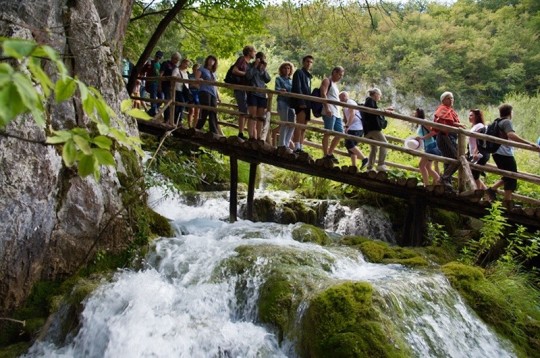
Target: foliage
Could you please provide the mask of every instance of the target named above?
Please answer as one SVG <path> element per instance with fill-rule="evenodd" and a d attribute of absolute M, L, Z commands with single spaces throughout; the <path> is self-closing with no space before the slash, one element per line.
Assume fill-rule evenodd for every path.
<path fill-rule="evenodd" d="M 540 48 L 538 27 L 539 17 L 538 7 L 529 0 L 512 6 L 500 1 L 496 6 L 484 6 L 483 2 L 459 1 L 449 5 L 436 2 L 426 2 L 407 5 L 388 3 L 383 7 L 373 7 L 368 11 L 363 2 L 333 2 L 311 1 L 298 6 L 296 2 L 287 2 L 266 8 L 266 20 L 270 35 L 259 36 L 259 43 L 273 43 L 273 54 L 284 60 L 290 60 L 298 64 L 303 55 L 310 54 L 315 57 L 313 73 L 319 77 L 329 74 L 329 70 L 336 65 L 343 65 L 347 72 L 342 84 L 349 90 L 355 90 L 376 84 L 383 87 L 393 87 L 398 93 L 417 94 L 436 99 L 444 90 L 450 89 L 455 92 L 457 105 L 467 107 L 488 103 L 498 103 L 508 92 L 535 94 L 540 76 L 540 69 L 537 65 Z"/>
<path fill-rule="evenodd" d="M 69 100 L 78 92 L 84 112 L 96 127 L 98 132 L 97 136 L 83 128 L 73 128 L 69 130 L 52 131 L 52 135 L 48 137 L 47 144 L 63 144 L 62 157 L 66 166 L 78 165 L 78 173 L 82 176 L 93 174 L 96 180 L 100 180 L 100 165 L 115 166 L 115 161 L 111 153 L 113 141 L 142 154 L 138 137 L 127 136 L 124 131 L 113 126 L 110 119 L 117 115 L 107 104 L 97 89 L 86 85 L 75 77 L 71 77 L 55 50 L 48 46 L 25 40 L 0 38 L 3 55 L 12 59 L 11 63 L 0 63 L 0 128 L 4 128 L 17 117 L 29 113 L 38 126 L 45 127 L 48 121 L 48 115 L 45 105 L 54 93 L 54 102 L 59 103 Z M 53 64 L 58 76 L 55 84 L 42 68 L 42 60 L 46 60 Z M 129 102 L 122 105 L 122 109 L 126 114 L 142 118 L 148 117 L 145 112 L 130 108 Z"/>
<path fill-rule="evenodd" d="M 178 51 L 185 57 L 201 63 L 207 55 L 212 54 L 219 58 L 228 57 L 237 52 L 247 43 L 249 35 L 264 32 L 261 16 L 261 7 L 264 2 L 259 0 L 225 1 L 217 1 L 211 0 L 197 1 L 189 0 L 174 22 L 170 24 L 157 44 L 156 48 L 161 50 L 168 54 Z M 138 59 L 147 44 L 140 39 L 149 39 L 166 11 L 172 7 L 172 1 L 156 1 L 149 4 L 143 1 L 135 1 L 131 20 L 126 33 L 124 48 L 124 56 L 132 60 Z"/>

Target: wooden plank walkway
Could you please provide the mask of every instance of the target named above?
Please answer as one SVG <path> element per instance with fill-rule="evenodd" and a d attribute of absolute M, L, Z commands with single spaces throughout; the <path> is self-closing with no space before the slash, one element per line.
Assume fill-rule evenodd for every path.
<path fill-rule="evenodd" d="M 173 138 L 217 151 L 225 155 L 253 164 L 263 163 L 281 168 L 356 186 L 371 191 L 404 199 L 409 204 L 412 211 L 424 211 L 426 205 L 451 211 L 474 217 L 481 217 L 485 215 L 490 204 L 480 200 L 484 191 L 477 190 L 458 194 L 451 192 L 445 191 L 444 186 L 421 186 L 416 179 L 397 179 L 389 177 L 385 172 L 358 172 L 349 166 L 337 167 L 328 162 L 317 162 L 307 156 L 286 153 L 262 141 L 243 140 L 235 136 L 227 137 L 220 137 L 210 133 L 205 133 L 191 129 L 178 128 L 170 133 Z M 533 228 L 540 228 L 540 208 L 526 208 L 516 207 L 506 213 L 509 221 Z M 139 131 L 162 137 L 173 128 L 161 123 L 138 121 Z M 411 239 L 411 244 L 418 244 L 418 237 Z"/>

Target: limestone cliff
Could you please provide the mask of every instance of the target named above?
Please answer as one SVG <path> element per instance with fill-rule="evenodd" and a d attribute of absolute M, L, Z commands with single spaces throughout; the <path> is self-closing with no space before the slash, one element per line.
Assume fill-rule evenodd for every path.
<path fill-rule="evenodd" d="M 97 182 L 92 178 L 79 178 L 74 170 L 64 167 L 57 148 L 44 144 L 45 132 L 23 117 L 0 133 L 0 316 L 8 312 L 23 301 L 34 283 L 40 280 L 61 278 L 74 272 L 83 261 L 95 241 L 99 242 L 97 248 L 117 250 L 125 246 L 131 239 L 130 229 L 122 214 L 123 205 L 119 193 L 120 184 L 115 169 L 103 169 L 101 181 Z M 127 96 L 119 69 L 122 41 L 130 14 L 133 0 L 0 0 L 0 32 L 2 36 L 24 38 L 51 45 L 61 54 L 72 74 L 101 91 L 106 101 L 120 115 L 119 104 Z M 49 122 L 53 129 L 71 128 L 75 125 L 88 125 L 89 121 L 81 114 L 80 101 L 76 99 L 59 105 L 52 103 L 48 104 Z M 131 135 L 137 134 L 135 122 L 119 115 L 116 122 L 122 121 Z M 117 153 L 116 158 L 121 161 L 121 156 Z"/>

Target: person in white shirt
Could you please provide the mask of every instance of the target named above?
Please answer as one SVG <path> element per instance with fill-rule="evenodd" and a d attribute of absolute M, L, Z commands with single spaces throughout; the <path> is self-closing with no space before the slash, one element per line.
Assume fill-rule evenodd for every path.
<path fill-rule="evenodd" d="M 359 110 L 353 108 L 343 107 L 343 118 L 345 126 L 345 134 L 361 137 L 363 136 L 363 127 L 361 119 L 361 114 Z M 351 165 L 356 167 L 357 159 L 358 158 L 362 159 L 360 170 L 361 170 L 368 164 L 368 159 L 357 146 L 358 142 L 350 139 L 345 139 L 345 147 L 346 147 L 351 159 Z M 358 105 L 357 102 L 349 98 L 349 93 L 344 91 L 339 94 L 340 101 L 354 106 Z"/>
<path fill-rule="evenodd" d="M 485 165 L 490 158 L 490 154 L 486 151 L 484 147 L 478 144 L 478 140 L 473 137 L 469 137 L 469 151 L 471 162 L 481 165 Z M 472 132 L 477 132 L 486 126 L 485 125 L 482 111 L 478 109 L 471 109 L 469 112 L 469 122 L 473 125 L 470 130 Z M 478 189 L 486 190 L 488 188 L 486 186 L 480 178 L 480 175 L 484 173 L 473 169 L 471 170 Z"/>

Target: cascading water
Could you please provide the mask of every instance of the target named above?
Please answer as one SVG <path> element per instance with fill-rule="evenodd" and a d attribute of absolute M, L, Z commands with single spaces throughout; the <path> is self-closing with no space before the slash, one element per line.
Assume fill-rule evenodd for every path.
<path fill-rule="evenodd" d="M 146 260 L 146 267 L 138 271 L 128 270 L 119 271 L 111 282 L 103 285 L 85 301 L 79 332 L 63 347 L 46 340 L 35 344 L 26 356 L 70 357 L 296 357 L 294 338 L 286 337 L 281 342 L 276 333 L 266 326 L 259 323 L 257 317 L 259 290 L 265 279 L 266 269 L 272 260 L 266 257 L 259 257 L 254 261 L 248 278 L 243 277 L 242 300 L 238 298 L 239 276 L 229 274 L 222 266 L 223 262 L 236 256 L 238 247 L 264 247 L 270 250 L 291 250 L 310 257 L 328 270 L 313 266 L 313 276 L 336 282 L 347 280 L 370 282 L 382 298 L 385 313 L 389 319 L 396 321 L 402 335 L 410 345 L 415 357 L 510 357 L 514 354 L 468 309 L 441 274 L 409 269 L 399 265 L 383 265 L 366 263 L 358 251 L 345 247 L 323 247 L 315 244 L 293 241 L 291 232 L 295 226 L 241 221 L 231 224 L 222 219 L 228 218 L 228 203 L 224 195 L 219 194 L 188 206 L 183 199 L 176 197 L 163 199 L 161 190 L 154 188 L 150 191 L 150 200 L 156 204 L 155 210 L 172 220 L 178 232 L 177 237 L 158 239 Z"/>

